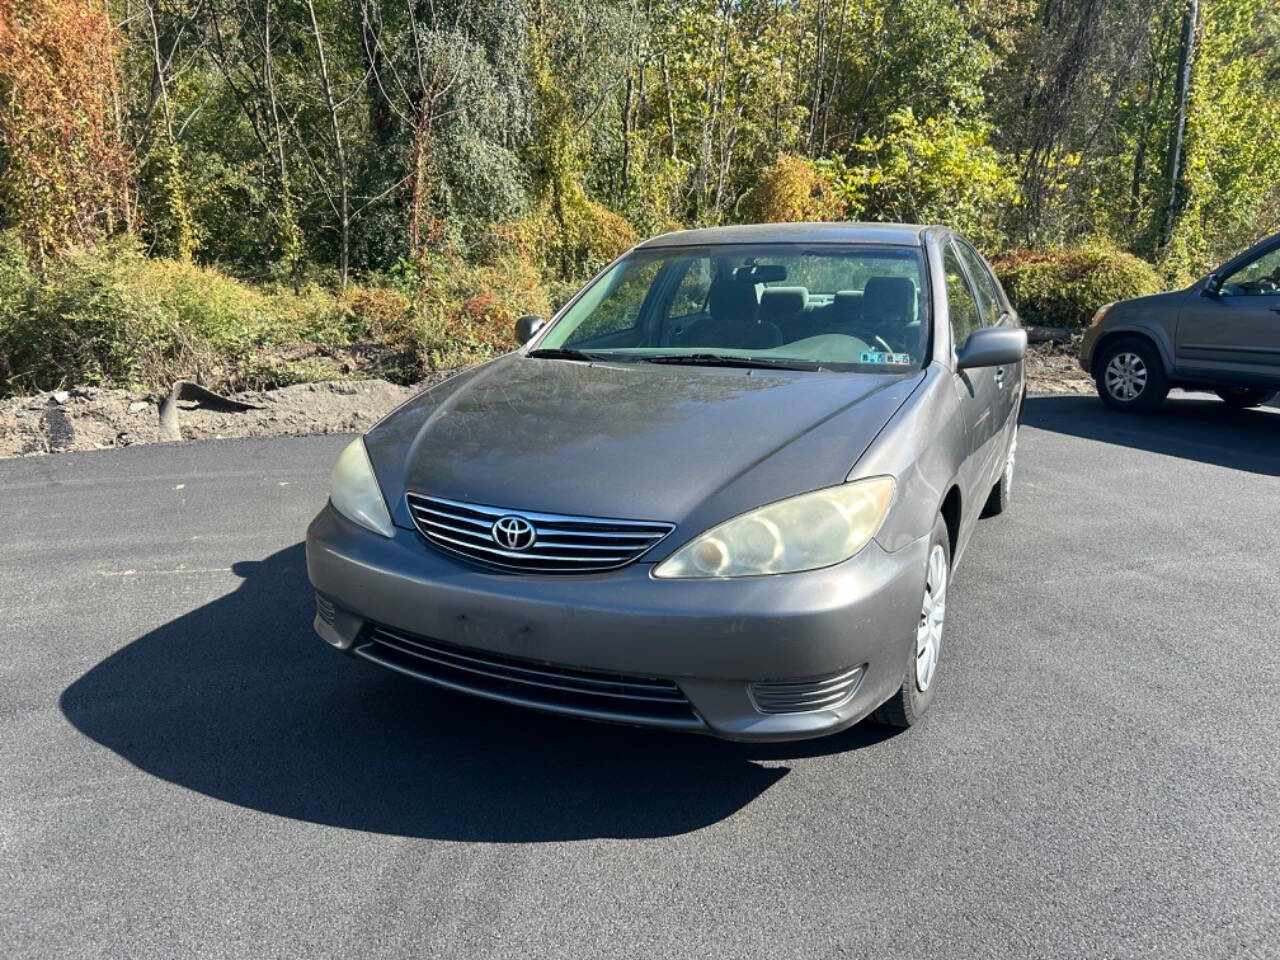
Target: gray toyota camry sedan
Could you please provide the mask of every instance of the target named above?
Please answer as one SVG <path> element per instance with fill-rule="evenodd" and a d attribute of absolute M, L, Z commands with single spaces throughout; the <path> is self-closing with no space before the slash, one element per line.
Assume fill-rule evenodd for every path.
<path fill-rule="evenodd" d="M 840 730 L 871 714 L 888 723 L 909 726 L 927 710 L 945 673 L 948 586 L 980 516 L 1002 512 L 1010 497 L 1024 384 L 1025 333 L 988 265 L 969 242 L 944 227 L 796 223 L 674 232 L 640 244 L 606 268 L 548 322 L 526 316 L 516 325 L 522 348 L 447 380 L 407 402 L 343 451 L 334 470 L 330 500 L 308 529 L 307 556 L 319 635 L 336 649 L 450 690 L 562 714 L 752 740 L 811 737 Z"/>

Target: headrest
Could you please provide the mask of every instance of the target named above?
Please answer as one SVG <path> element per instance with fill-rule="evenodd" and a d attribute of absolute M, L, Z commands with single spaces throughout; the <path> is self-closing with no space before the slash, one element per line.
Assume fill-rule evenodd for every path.
<path fill-rule="evenodd" d="M 718 277 L 712 283 L 708 292 L 708 308 L 712 318 L 739 323 L 756 323 L 759 304 L 754 283 L 727 277 Z"/>
<path fill-rule="evenodd" d="M 808 289 L 802 286 L 778 286 L 764 288 L 760 303 L 760 315 L 762 319 L 773 321 L 790 319 L 796 316 L 804 310 L 808 302 Z"/>
<path fill-rule="evenodd" d="M 916 310 L 916 296 L 915 285 L 908 277 L 874 276 L 867 280 L 864 288 L 862 300 L 862 311 L 865 316 L 876 319 L 886 316 L 900 316 L 910 319 L 914 318 Z"/>
<path fill-rule="evenodd" d="M 857 319 L 863 296 L 861 292 L 849 290 L 840 290 L 835 293 L 833 304 L 833 316 L 836 323 L 845 323 Z"/>

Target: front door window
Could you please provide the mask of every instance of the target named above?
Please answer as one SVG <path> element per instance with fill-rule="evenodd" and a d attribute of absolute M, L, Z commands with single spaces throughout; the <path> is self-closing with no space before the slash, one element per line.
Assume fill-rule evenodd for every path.
<path fill-rule="evenodd" d="M 1280 296 L 1280 247 L 1276 247 L 1238 270 L 1225 279 L 1220 290 L 1221 296 Z"/>

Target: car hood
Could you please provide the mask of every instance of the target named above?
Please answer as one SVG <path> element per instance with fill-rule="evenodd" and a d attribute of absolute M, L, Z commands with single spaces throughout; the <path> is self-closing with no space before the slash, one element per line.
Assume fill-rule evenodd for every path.
<path fill-rule="evenodd" d="M 897 376 L 549 360 L 510 354 L 446 381 L 400 407 L 366 435 L 367 450 L 397 525 L 411 526 L 404 500 L 405 491 L 521 510 L 679 522 L 703 508 L 726 515 L 799 492 L 841 482 L 861 454 L 922 378 L 919 373 Z"/>
<path fill-rule="evenodd" d="M 1167 309 L 1180 307 L 1182 302 L 1188 299 L 1190 290 L 1185 289 L 1163 292 L 1116 301 L 1108 315 L 1108 319 L 1114 316 L 1127 318 L 1132 315 L 1147 313 L 1153 310 Z"/>

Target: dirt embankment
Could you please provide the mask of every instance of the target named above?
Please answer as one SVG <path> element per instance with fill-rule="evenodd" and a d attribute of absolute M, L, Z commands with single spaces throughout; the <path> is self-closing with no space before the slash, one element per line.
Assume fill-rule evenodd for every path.
<path fill-rule="evenodd" d="M 1080 336 L 1060 343 L 1039 343 L 1030 345 L 1027 358 L 1028 390 L 1030 394 L 1060 393 L 1077 394 L 1093 394 L 1095 390 L 1094 380 L 1079 366 Z"/>
<path fill-rule="evenodd" d="M 234 412 L 219 412 L 188 403 L 178 405 L 178 422 L 183 440 L 260 436 L 361 432 L 407 398 L 449 376 L 441 372 L 414 386 L 399 386 L 383 380 L 328 381 L 236 394 L 236 399 L 252 404 L 257 408 Z M 0 401 L 0 458 L 115 447 L 156 442 L 160 439 L 159 404 L 154 397 L 111 389 L 79 388 Z M 1032 346 L 1028 359 L 1029 389 L 1032 393 L 1092 393 L 1094 384 L 1076 365 L 1074 344 Z"/>
<path fill-rule="evenodd" d="M 381 380 L 329 381 L 237 394 L 235 398 L 255 405 L 256 409 L 222 412 L 180 402 L 176 417 L 183 440 L 276 435 L 292 435 L 364 431 L 402 401 L 443 378 L 444 374 L 409 388 Z M 80 388 L 0 401 L 0 458 L 153 443 L 160 439 L 160 406 L 154 397 L 118 390 Z"/>

